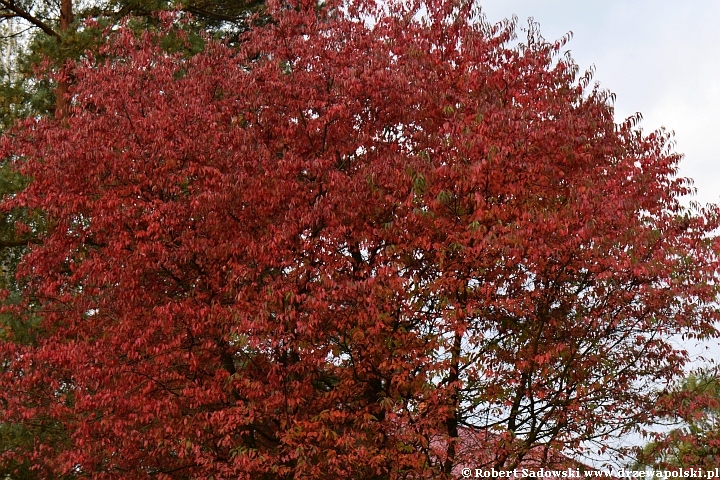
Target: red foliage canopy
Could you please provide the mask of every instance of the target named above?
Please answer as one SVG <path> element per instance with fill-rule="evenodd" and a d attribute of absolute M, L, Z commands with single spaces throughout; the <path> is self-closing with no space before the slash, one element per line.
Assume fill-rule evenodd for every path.
<path fill-rule="evenodd" d="M 192 56 L 164 52 L 157 36 L 117 32 L 106 59 L 76 65 L 69 118 L 28 120 L 2 141 L 2 155 L 14 155 L 32 185 L 5 205 L 43 210 L 51 227 L 43 241 L 25 257 L 19 273 L 25 282 L 27 321 L 38 322 L 34 345 L 3 340 L 0 409 L 6 422 L 59 431 L 52 442 L 39 439 L 29 454 L 43 474 L 63 472 L 102 478 L 441 478 L 463 459 L 456 443 L 459 428 L 489 429 L 494 439 L 488 465 L 512 467 L 539 444 L 569 451 L 650 420 L 653 387 L 676 377 L 686 356 L 669 342 L 671 334 L 710 335 L 716 320 L 714 213 L 683 210 L 677 199 L 690 191 L 686 180 L 674 177 L 679 159 L 666 132 L 641 135 L 632 119 L 616 126 L 607 93 L 589 85 L 570 58 L 559 56 L 564 42 L 547 43 L 532 28 L 526 41 L 513 48 L 514 24 L 488 27 L 457 2 L 430 0 L 422 5 L 406 3 L 269 6 L 274 21 L 249 33 L 238 50 L 209 41 L 203 53 Z"/>

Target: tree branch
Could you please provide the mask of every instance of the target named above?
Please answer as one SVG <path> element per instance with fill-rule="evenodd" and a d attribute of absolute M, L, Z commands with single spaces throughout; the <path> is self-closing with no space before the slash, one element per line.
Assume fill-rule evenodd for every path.
<path fill-rule="evenodd" d="M 51 27 L 48 24 L 16 5 L 14 1 L 0 0 L 0 6 L 10 12 L 9 14 L 1 14 L 5 18 L 22 18 L 29 22 L 47 34 L 59 40 L 60 40 L 60 35 Z"/>
<path fill-rule="evenodd" d="M 28 246 L 32 244 L 39 244 L 41 239 L 33 237 L 31 238 L 20 239 L 6 240 L 0 240 L 0 249 L 16 247 L 24 246 Z"/>

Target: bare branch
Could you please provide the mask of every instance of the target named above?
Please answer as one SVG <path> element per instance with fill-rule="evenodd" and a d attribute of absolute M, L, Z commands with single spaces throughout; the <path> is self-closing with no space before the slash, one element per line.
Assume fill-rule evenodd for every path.
<path fill-rule="evenodd" d="M 0 7 L 1 7 L 9 11 L 9 13 L 2 13 L 0 16 L 4 18 L 22 18 L 29 22 L 36 27 L 40 29 L 47 34 L 59 40 L 61 36 L 53 28 L 43 21 L 20 7 L 13 1 L 7 0 L 0 0 Z"/>

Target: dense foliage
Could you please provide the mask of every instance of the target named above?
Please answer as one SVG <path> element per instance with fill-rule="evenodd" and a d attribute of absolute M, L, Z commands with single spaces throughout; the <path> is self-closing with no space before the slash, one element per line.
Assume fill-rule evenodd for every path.
<path fill-rule="evenodd" d="M 690 191 L 687 180 L 675 178 L 678 160 L 667 132 L 640 133 L 633 118 L 615 125 L 608 94 L 589 85 L 570 58 L 560 56 L 564 42 L 548 43 L 532 28 L 525 42 L 513 48 L 514 24 L 488 28 L 467 5 L 437 0 L 424 3 L 271 4 L 266 25 L 246 33 L 237 48 L 207 39 L 203 51 L 193 56 L 163 48 L 163 36 L 120 29 L 109 47 L 73 66 L 74 84 L 66 118 L 29 118 L 4 138 L 0 147 L 33 182 L 4 206 L 44 212 L 48 228 L 19 266 L 23 303 L 13 312 L 33 327 L 32 343 L 3 335 L 0 410 L 8 428 L 34 428 L 46 434 L 3 453 L 3 459 L 31 458 L 39 476 L 74 475 L 98 478 L 441 478 L 466 458 L 478 466 L 513 467 L 537 444 L 573 452 L 652 421 L 656 386 L 676 379 L 686 358 L 668 339 L 676 333 L 700 337 L 714 334 L 716 289 L 715 210 L 685 210 L 677 200 Z M 468 450 L 459 440 L 467 429 L 485 432 L 487 455 Z"/>
<path fill-rule="evenodd" d="M 237 40 L 237 35 L 248 28 L 252 12 L 261 10 L 262 1 L 239 2 L 234 0 L 143 1 L 129 0 L 82 0 L 0 0 L 0 132 L 22 117 L 43 115 L 63 115 L 65 95 L 72 94 L 72 61 L 93 55 L 97 58 L 106 40 L 107 32 L 121 24 L 137 32 L 156 30 L 159 24 L 158 12 L 170 10 L 192 12 L 192 16 L 185 18 L 181 28 L 191 35 L 191 41 L 179 42 L 177 37 L 166 31 L 163 42 L 164 48 L 175 51 L 183 49 L 189 54 L 202 49 L 201 31 L 231 43 Z M 0 214 L 0 288 L 8 288 L 8 295 L 4 303 L 16 303 L 20 295 L 19 286 L 15 279 L 16 265 L 29 246 L 38 243 L 45 226 L 42 211 L 17 208 Z M 64 433 L 55 429 L 39 428 L 30 422 L 24 425 L 0 423 L 0 453 L 37 443 L 62 441 Z M 22 322 L 17 316 L 7 313 L 0 316 L 0 338 L 11 334 L 15 342 L 26 343 L 34 341 L 33 322 Z M 0 197 L 11 196 L 23 189 L 27 182 L 4 159 L 0 169 Z M 30 470 L 31 462 L 25 455 L 18 455 L 18 461 L 0 465 L 0 478 L 33 479 L 37 476 Z M 18 221 L 27 227 L 22 231 L 16 231 L 15 226 Z"/>
<path fill-rule="evenodd" d="M 192 26 L 192 30 L 205 30 L 229 41 L 237 40 L 237 36 L 250 26 L 249 19 L 253 13 L 261 10 L 264 2 L 257 0 L 239 1 L 233 0 L 0 0 L 0 128 L 4 128 L 15 119 L 31 114 L 42 114 L 60 109 L 72 83 L 72 72 L 65 68 L 69 59 L 79 60 L 90 52 L 96 53 L 105 42 L 104 29 L 124 23 L 137 31 L 154 29 L 158 24 L 157 13 L 167 11 L 179 11 L 191 13 L 187 20 Z M 38 70 L 57 73 L 65 71 L 65 75 L 47 76 L 38 75 Z M 133 18 L 131 23 L 126 22 L 128 15 Z"/>

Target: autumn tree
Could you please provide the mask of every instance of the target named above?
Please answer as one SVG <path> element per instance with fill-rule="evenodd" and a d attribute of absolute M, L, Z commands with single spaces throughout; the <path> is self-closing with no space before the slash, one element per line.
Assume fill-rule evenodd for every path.
<path fill-rule="evenodd" d="M 230 42 L 250 26 L 249 18 L 263 6 L 262 1 L 192 0 L 181 2 L 159 0 L 138 2 L 134 0 L 88 1 L 0 0 L 0 132 L 24 116 L 53 114 L 61 117 L 73 76 L 71 69 L 64 68 L 68 62 L 76 61 L 89 54 L 97 56 L 105 43 L 106 31 L 121 24 L 138 32 L 157 28 L 157 13 L 170 10 L 191 12 L 195 16 L 186 18 L 183 27 L 186 31 L 194 33 L 194 42 L 179 42 L 166 35 L 165 48 L 187 48 L 190 54 L 202 48 L 200 34 L 211 34 Z M 3 224 L 0 228 L 0 257 L 18 257 L 28 243 L 37 240 L 35 235 L 17 236 Z M 0 197 L 13 194 L 23 188 L 25 181 L 3 163 L 0 169 Z M 16 216 L 6 216 L 3 223 L 12 226 Z"/>
<path fill-rule="evenodd" d="M 61 117 L 73 76 L 71 69 L 65 68 L 66 64 L 89 55 L 99 55 L 106 38 L 106 31 L 122 24 L 138 32 L 155 29 L 158 24 L 157 14 L 163 11 L 192 12 L 193 17 L 186 17 L 182 27 L 187 32 L 192 32 L 194 41 L 179 42 L 167 34 L 163 45 L 168 49 L 186 48 L 190 54 L 202 48 L 201 32 L 231 42 L 237 39 L 237 35 L 251 26 L 249 20 L 252 14 L 262 8 L 263 2 L 254 0 L 245 2 L 222 0 L 155 1 L 115 0 L 110 1 L 96 0 L 84 1 L 0 0 L 0 131 L 4 131 L 18 119 L 33 115 L 57 115 Z M 0 219 L 0 262 L 2 266 L 1 283 L 11 282 L 14 265 L 29 243 L 37 242 L 38 238 L 35 234 L 16 235 L 14 224 L 21 212 L 14 212 Z M 25 181 L 0 158 L 0 196 L 13 195 L 24 187 Z M 38 224 L 32 227 L 37 232 Z"/>
<path fill-rule="evenodd" d="M 190 54 L 202 48 L 201 32 L 231 42 L 236 39 L 238 34 L 250 27 L 249 17 L 262 8 L 262 1 L 190 0 L 181 2 L 160 0 L 139 2 L 134 0 L 91 1 L 0 0 L 0 132 L 19 119 L 31 115 L 62 115 L 66 96 L 71 85 L 72 72 L 64 67 L 68 61 L 75 61 L 89 54 L 97 56 L 105 42 L 107 30 L 121 24 L 138 32 L 156 29 L 158 22 L 157 13 L 168 10 L 191 12 L 193 16 L 185 19 L 182 28 L 194 35 L 194 42 L 180 42 L 166 34 L 165 49 L 186 48 Z M 0 218 L 0 262 L 2 269 L 0 283 L 12 282 L 15 264 L 28 244 L 39 241 L 36 234 L 15 235 L 14 224 L 23 213 L 17 211 Z M 14 194 L 24 188 L 25 180 L 0 158 L 0 197 Z M 32 230 L 36 231 L 41 227 L 35 224 Z"/>
<path fill-rule="evenodd" d="M 203 0 L 183 2 L 163 1 L 71 1 L 15 0 L 0 2 L 0 132 L 24 116 L 62 114 L 64 102 L 72 83 L 73 74 L 64 67 L 90 53 L 97 55 L 105 42 L 105 31 L 121 23 L 137 32 L 156 29 L 159 23 L 156 13 L 167 10 L 192 12 L 194 17 L 185 19 L 181 28 L 193 33 L 193 41 L 180 42 L 171 35 L 165 35 L 164 46 L 168 49 L 185 48 L 190 54 L 199 50 L 203 41 L 198 32 L 204 32 L 231 42 L 249 26 L 248 20 L 251 14 L 262 7 L 262 2 L 243 2 L 219 0 Z M 28 246 L 38 242 L 44 227 L 42 212 L 19 208 L 4 213 L 0 218 L 0 287 L 9 290 L 4 303 L 17 303 L 22 282 L 15 281 L 15 268 Z M 24 425 L 0 423 L 0 453 L 33 444 L 41 437 L 43 442 L 64 442 L 63 432 L 54 428 L 53 422 L 31 422 Z M 16 342 L 34 342 L 37 335 L 33 330 L 33 322 L 22 321 L 13 314 L 0 314 L 0 338 L 11 334 Z M 12 196 L 23 189 L 28 181 L 17 173 L 7 161 L 0 164 L 0 197 Z M 19 460 L 0 469 L 0 479 L 37 478 L 25 456 L 20 455 Z M 18 221 L 27 227 L 20 233 L 15 227 Z"/>
<path fill-rule="evenodd" d="M 245 34 L 237 49 L 208 39 L 202 52 L 192 56 L 162 48 L 163 35 L 116 32 L 109 51 L 72 65 L 76 81 L 66 119 L 29 119 L 4 137 L 1 148 L 33 182 L 4 207 L 44 211 L 50 227 L 20 265 L 24 303 L 14 312 L 32 323 L 38 341 L 29 344 L 3 337 L 0 410 L 12 425 L 41 424 L 62 433 L 63 442 L 40 441 L 4 452 L 5 461 L 29 457 L 39 475 L 70 474 L 103 478 L 450 478 L 458 463 L 511 468 L 537 447 L 576 453 L 651 422 L 657 385 L 674 382 L 688 356 L 669 341 L 671 335 L 712 337 L 716 320 L 716 208 L 685 209 L 678 199 L 692 191 L 687 180 L 675 177 L 679 159 L 666 132 L 641 133 L 635 117 L 615 125 L 610 97 L 561 52 L 566 39 L 548 44 L 534 27 L 518 45 L 513 22 L 489 28 L 470 4 L 435 0 L 422 3 L 275 3 L 268 6 L 269 23 Z"/>

